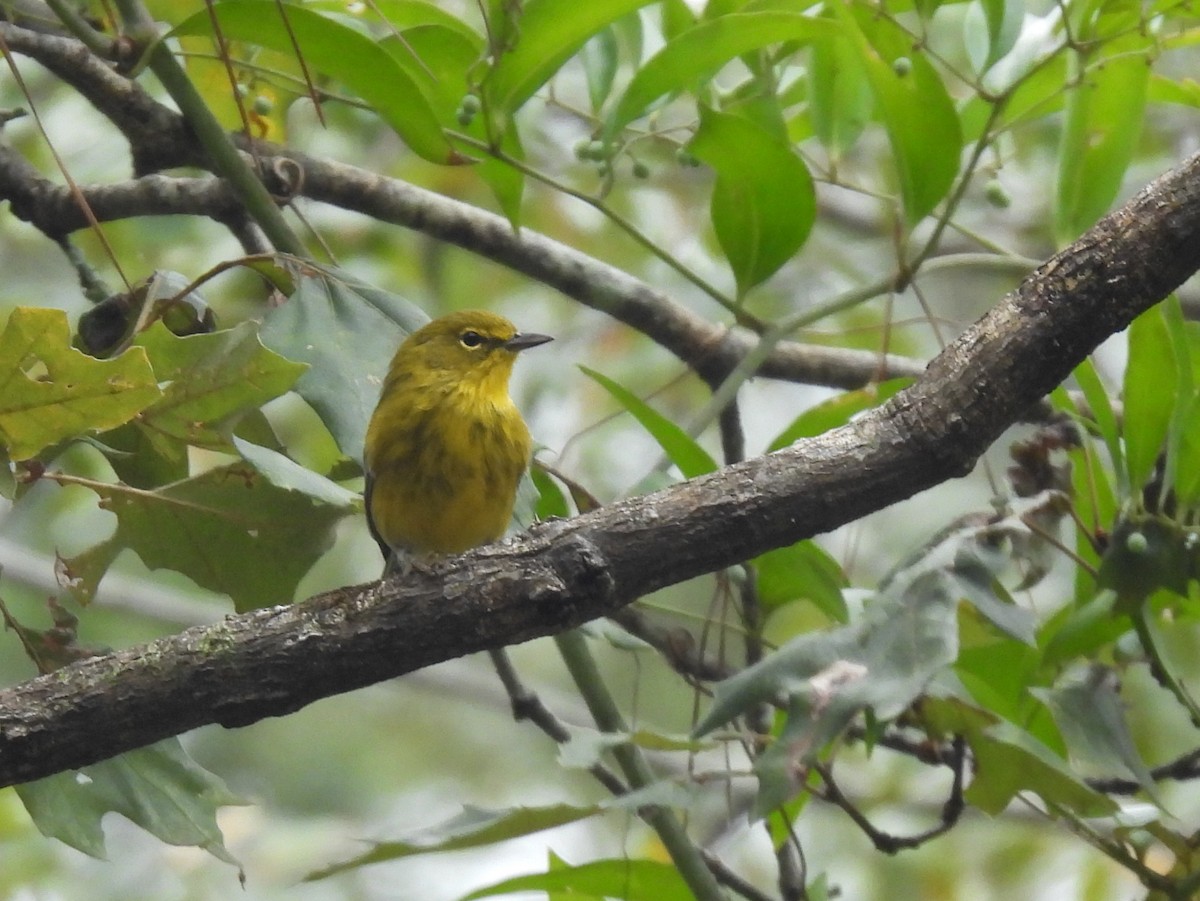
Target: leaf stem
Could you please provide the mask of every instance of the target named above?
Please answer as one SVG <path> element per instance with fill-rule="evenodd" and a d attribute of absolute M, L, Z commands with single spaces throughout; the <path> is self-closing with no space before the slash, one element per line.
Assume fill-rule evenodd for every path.
<path fill-rule="evenodd" d="M 1144 604 L 1130 613 L 1135 632 L 1147 657 L 1150 670 L 1156 681 L 1170 692 L 1186 710 L 1192 723 L 1200 728 L 1200 708 L 1182 684 L 1173 675 L 1164 660 L 1147 614 L 1146 605 Z"/>
<path fill-rule="evenodd" d="M 578 630 L 571 630 L 555 636 L 555 642 L 573 680 L 580 691 L 599 729 L 603 732 L 626 733 L 628 728 L 598 669 L 584 637 Z M 726 901 L 727 897 L 709 868 L 700 849 L 689 839 L 681 822 L 669 808 L 658 806 L 647 806 L 640 813 L 657 834 L 698 901 Z M 639 749 L 627 742 L 613 748 L 613 755 L 632 789 L 643 788 L 655 782 L 655 775 Z"/>

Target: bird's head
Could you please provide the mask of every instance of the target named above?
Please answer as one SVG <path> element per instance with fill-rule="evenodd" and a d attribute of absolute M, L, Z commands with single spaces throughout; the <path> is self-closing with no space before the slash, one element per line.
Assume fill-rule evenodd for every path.
<path fill-rule="evenodd" d="M 432 321 L 410 335 L 401 346 L 393 362 L 393 370 L 401 369 L 422 379 L 437 381 L 448 378 L 463 382 L 487 383 L 504 390 L 517 354 L 522 350 L 553 340 L 547 335 L 520 333 L 509 320 L 489 311 L 469 310 L 450 314 Z"/>

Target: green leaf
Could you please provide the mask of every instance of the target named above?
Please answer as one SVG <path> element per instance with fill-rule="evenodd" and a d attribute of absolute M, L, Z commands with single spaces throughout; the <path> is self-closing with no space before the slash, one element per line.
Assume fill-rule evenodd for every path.
<path fill-rule="evenodd" d="M 144 349 L 159 380 L 166 384 L 161 397 L 141 413 L 136 423 L 151 445 L 166 456 L 185 456 L 187 445 L 223 450 L 230 449 L 227 434 L 234 419 L 289 390 L 307 369 L 303 364 L 291 362 L 264 347 L 258 337 L 258 325 L 247 321 L 231 330 L 185 337 L 175 335 L 159 322 L 137 336 L 134 345 Z"/>
<path fill-rule="evenodd" d="M 891 20 L 857 6 L 850 10 L 838 3 L 835 8 L 865 62 L 868 76 L 893 152 L 906 218 L 911 225 L 927 214 L 946 196 L 957 174 L 963 144 L 961 126 L 953 104 L 936 70 L 919 48 L 914 48 L 912 38 Z"/>
<path fill-rule="evenodd" d="M 152 491 L 92 482 L 87 487 L 100 497 L 100 506 L 116 515 L 118 527 L 111 537 L 63 563 L 73 593 L 82 604 L 90 601 L 101 578 L 122 549 L 133 550 L 150 569 L 168 568 L 185 574 L 203 587 L 230 595 L 238 611 L 291 602 L 300 579 L 332 543 L 334 524 L 345 515 L 347 508 L 318 503 L 302 492 L 280 488 L 245 463 L 234 463 Z"/>
<path fill-rule="evenodd" d="M 614 748 L 628 744 L 653 752 L 684 752 L 695 754 L 714 749 L 714 743 L 701 741 L 686 735 L 669 735 L 642 729 L 631 732 L 614 733 L 567 726 L 570 738 L 559 746 L 558 761 L 565 767 L 575 769 L 586 769 L 602 761 L 605 755 Z M 656 802 L 647 802 L 644 798 L 630 805 L 627 795 L 604 801 L 604 806 L 635 807 L 645 803 L 668 803 L 661 798 Z M 671 802 L 670 806 L 686 806 L 690 801 L 682 795 L 670 795 L 686 803 L 682 805 Z M 655 783 L 668 791 L 679 786 L 669 783 Z M 649 645 L 643 642 L 642 647 L 649 649 Z"/>
<path fill-rule="evenodd" d="M 1178 297 L 1172 293 L 1158 307 L 1163 319 L 1175 366 L 1174 403 L 1171 410 L 1166 443 L 1164 473 L 1159 497 L 1164 502 L 1174 492 L 1177 500 L 1184 500 L 1178 489 L 1181 478 L 1195 484 L 1199 476 L 1192 467 L 1196 460 L 1194 452 L 1188 461 L 1180 457 L 1186 446 L 1195 446 L 1196 438 L 1188 435 L 1198 398 L 1196 387 L 1196 368 L 1200 362 L 1193 348 L 1197 334 L 1185 319 Z"/>
<path fill-rule="evenodd" d="M 135 488 L 152 488 L 186 478 L 189 473 L 189 463 L 186 444 L 162 441 L 134 421 L 105 432 L 97 438 L 95 444 L 105 456 L 120 480 Z"/>
<path fill-rule="evenodd" d="M 911 377 L 893 379 L 837 395 L 803 412 L 769 444 L 768 452 L 779 450 L 790 445 L 803 438 L 814 437 L 847 423 L 858 413 L 879 406 L 914 381 Z"/>
<path fill-rule="evenodd" d="M 1088 60 L 1077 87 L 1068 96 L 1066 121 L 1060 144 L 1056 210 L 1056 233 L 1063 243 L 1073 239 L 1095 223 L 1108 209 L 1116 197 L 1140 137 L 1150 73 L 1148 56 L 1154 37 L 1138 28 L 1128 34 L 1104 44 L 1102 54 Z"/>
<path fill-rule="evenodd" d="M 494 810 L 466 806 L 462 812 L 449 820 L 411 835 L 407 839 L 375 843 L 370 850 L 347 861 L 309 873 L 303 881 L 313 881 L 372 864 L 399 859 L 419 854 L 455 851 L 485 846 L 539 832 L 590 817 L 603 810 L 600 805 L 576 806 L 560 804 L 542 807 L 522 807 Z"/>
<path fill-rule="evenodd" d="M 420 67 L 404 67 L 367 35 L 335 19 L 295 5 L 286 5 L 286 23 L 275 0 L 241 0 L 219 3 L 182 21 L 169 34 L 174 35 L 212 35 L 212 16 L 216 17 L 224 39 L 242 41 L 293 56 L 297 44 L 308 67 L 335 79 L 366 101 L 397 133 L 414 152 L 432 162 L 449 165 L 463 160 L 449 142 L 430 96 L 436 96 L 436 82 L 427 75 L 414 75 Z"/>
<path fill-rule="evenodd" d="M 308 363 L 310 368 L 300 378 L 294 389 L 315 409 L 347 456 L 361 461 L 365 432 L 391 358 L 405 337 L 429 320 L 426 315 L 408 301 L 364 283 L 339 270 L 305 264 L 296 268 L 296 290 L 286 303 L 268 312 L 261 330 L 262 342 L 288 358 Z"/>
<path fill-rule="evenodd" d="M 712 707 L 694 729 L 694 735 L 703 735 L 780 693 L 814 703 L 824 683 L 814 684 L 814 677 L 843 675 L 844 679 L 831 685 L 834 692 L 855 693 L 855 708 L 878 702 L 892 715 L 913 697 L 914 687 L 925 682 L 933 670 L 952 661 L 957 647 L 956 625 L 953 615 L 956 599 L 946 591 L 938 572 L 927 573 L 894 596 L 880 598 L 861 622 L 820 633 L 799 636 L 759 663 L 717 684 Z"/>
<path fill-rule="evenodd" d="M 1020 0 L 982 0 L 968 5 L 963 25 L 964 43 L 974 71 L 978 74 L 984 73 L 996 62 L 1011 51 L 1019 38 L 1025 12 L 1025 4 Z"/>
<path fill-rule="evenodd" d="M 570 513 L 565 494 L 553 477 L 537 466 L 533 466 L 530 470 L 530 475 L 538 493 L 538 498 L 535 508 L 536 517 L 540 520 L 545 520 L 554 517 L 566 518 Z"/>
<path fill-rule="evenodd" d="M 1110 669 L 1098 664 L 1092 664 L 1085 669 L 1069 671 L 1061 677 L 1052 689 L 1032 688 L 1031 692 L 1048 706 L 1072 754 L 1087 762 L 1101 767 L 1106 775 L 1120 774 L 1135 779 L 1149 798 L 1161 804 L 1156 795 L 1153 779 L 1135 746 L 1117 689 L 1116 675 Z"/>
<path fill-rule="evenodd" d="M 796 544 L 767 552 L 754 560 L 758 575 L 759 600 L 768 611 L 787 603 L 807 600 L 833 621 L 847 622 L 847 610 L 842 591 L 849 583 L 840 565 L 814 541 L 803 541 Z"/>
<path fill-rule="evenodd" d="M 862 710 L 884 720 L 898 715 L 918 697 L 935 674 L 954 661 L 958 649 L 953 597 L 945 590 L 939 574 L 933 572 L 913 582 L 901 592 L 883 596 L 862 622 L 828 632 L 800 636 L 760 663 L 717 685 L 712 709 L 696 728 L 696 735 L 748 710 L 747 699 L 755 706 L 780 696 L 787 700 L 787 717 L 779 738 L 755 763 L 760 785 L 754 808 L 760 818 L 788 801 L 799 789 L 796 762 L 813 760 Z"/>
<path fill-rule="evenodd" d="M 459 118 L 460 107 L 467 96 L 476 93 L 473 73 L 483 49 L 482 40 L 470 30 L 432 25 L 410 27 L 401 34 L 387 36 L 379 43 L 412 78 L 426 83 L 427 95 L 444 127 L 455 133 L 450 139 L 464 159 L 475 160 L 473 170 L 492 190 L 504 213 L 515 226 L 519 221 L 525 176 L 518 168 L 480 151 L 477 142 L 490 146 L 495 139 L 487 131 L 486 117 L 478 114 L 465 122 Z M 500 149 L 504 155 L 519 162 L 523 160 L 523 152 L 517 131 L 511 128 L 500 138 Z"/>
<path fill-rule="evenodd" d="M 578 628 L 581 633 L 589 639 L 603 641 L 616 650 L 629 653 L 654 652 L 654 646 L 630 632 L 612 620 L 605 618 L 600 618 L 586 623 Z"/>
<path fill-rule="evenodd" d="M 949 576 L 961 599 L 967 600 L 979 614 L 1003 633 L 1030 646 L 1035 643 L 1034 616 L 1030 611 L 1017 605 L 1000 580 L 1003 571 L 1011 565 L 1034 570 L 1039 578 L 1050 568 L 1045 559 L 1048 548 L 1038 535 L 1032 535 L 1014 522 L 1010 527 L 989 527 L 977 533 L 967 532 L 951 543 L 957 545 L 956 558 Z M 1001 550 L 987 543 L 992 539 L 1005 549 Z M 1000 544 L 1006 540 L 1011 546 Z"/>
<path fill-rule="evenodd" d="M 786 142 L 750 120 L 702 107 L 700 125 L 688 148 L 693 155 L 713 168 L 717 175 L 711 205 L 711 218 L 720 244 L 735 273 L 739 297 L 777 271 L 804 245 L 815 219 L 815 196 L 811 177 L 805 164 Z"/>
<path fill-rule="evenodd" d="M 993 131 L 1010 129 L 1042 120 L 1061 111 L 1065 105 L 1064 83 L 1067 78 L 1067 62 L 1064 54 L 1060 53 L 1048 59 L 1032 55 L 1019 66 L 1003 66 L 1004 82 L 992 85 L 1001 70 L 995 69 L 988 73 L 988 81 L 994 97 L 986 99 L 978 95 L 971 95 L 962 106 L 961 115 L 965 141 L 970 142 L 978 141 L 986 127 Z M 990 121 L 996 104 L 995 95 L 1006 92 L 998 121 Z"/>
<path fill-rule="evenodd" d="M 1116 471 L 1117 481 L 1121 493 L 1128 493 L 1129 475 L 1125 452 L 1121 439 L 1121 428 L 1112 406 L 1108 393 L 1095 368 L 1091 359 L 1085 359 L 1075 368 L 1074 377 L 1079 386 L 1090 409 L 1092 419 L 1100 433 L 1108 450 Z"/>
<path fill-rule="evenodd" d="M 627 389 L 605 376 L 586 367 L 580 366 L 581 370 L 605 389 L 650 433 L 687 480 L 717 470 L 717 464 L 705 450 L 680 427 L 656 411 Z"/>
<path fill-rule="evenodd" d="M 117 812 L 170 845 L 200 847 L 227 863 L 237 864 L 225 848 L 215 817 L 218 807 L 245 803 L 231 794 L 222 781 L 191 760 L 175 737 L 78 770 L 60 773 L 37 781 L 16 786 L 16 790 L 39 831 L 93 857 L 105 858 L 105 840 L 101 822 L 107 812 Z"/>
<path fill-rule="evenodd" d="M 921 17 L 926 20 L 930 19 L 942 4 L 943 0 L 913 0 L 913 5 Z"/>
<path fill-rule="evenodd" d="M 675 866 L 654 861 L 620 858 L 554 868 L 543 874 L 533 874 L 507 879 L 465 895 L 461 901 L 520 892 L 561 892 L 584 901 L 588 899 L 618 898 L 627 901 L 691 901 L 695 897 Z"/>
<path fill-rule="evenodd" d="M 1042 656 L 1045 665 L 1057 666 L 1076 657 L 1090 655 L 1097 649 L 1114 641 L 1131 627 L 1128 618 L 1114 615 L 1114 607 L 1118 596 L 1111 590 L 1101 592 L 1081 605 L 1065 609 L 1050 620 L 1041 631 L 1039 643 L 1044 649 Z"/>
<path fill-rule="evenodd" d="M 13 500 L 17 492 L 17 484 L 10 459 L 4 446 L 0 443 L 0 496 L 8 500 Z"/>
<path fill-rule="evenodd" d="M 1040 659 L 1036 649 L 1023 642 L 1004 639 L 1000 639 L 965 647 L 960 651 L 954 670 L 971 697 L 984 709 L 996 716 L 1020 722 L 1025 707 L 1028 703 L 1028 686 L 1037 676 Z"/>
<path fill-rule="evenodd" d="M 599 112 L 611 92 L 617 71 L 618 57 L 618 43 L 615 31 L 611 28 L 605 28 L 594 35 L 582 48 L 581 57 L 586 78 L 590 104 L 593 112 Z"/>
<path fill-rule="evenodd" d="M 560 0 L 528 0 L 515 9 L 515 20 L 508 29 L 507 42 L 490 72 L 486 75 L 482 86 L 489 108 L 495 113 L 510 117 L 592 37 L 614 21 L 648 4 L 649 0 L 590 0 L 586 3 L 573 4 L 567 15 Z"/>
<path fill-rule="evenodd" d="M 456 32 L 465 40 L 472 41 L 479 47 L 483 46 L 483 38 L 463 21 L 435 4 L 424 0 L 374 0 L 369 4 L 349 4 L 354 11 L 348 10 L 348 4 L 342 0 L 307 0 L 305 5 L 313 9 L 335 14 L 344 18 L 355 15 L 368 24 L 374 21 L 377 13 L 383 17 L 390 26 L 401 31 L 427 26 L 436 26 Z"/>
<path fill-rule="evenodd" d="M 662 26 L 662 33 L 665 40 L 670 41 L 696 24 L 696 15 L 684 0 L 664 0 L 661 6 Z"/>
<path fill-rule="evenodd" d="M 345 488 L 313 471 L 302 466 L 278 451 L 258 445 L 234 436 L 231 441 L 240 455 L 275 486 L 288 491 L 299 492 L 330 506 L 346 508 L 358 506 L 362 501 L 361 495 Z"/>
<path fill-rule="evenodd" d="M 1200 83 L 1191 78 L 1183 78 L 1176 80 L 1164 74 L 1152 72 L 1147 89 L 1147 101 L 1151 103 L 1166 104 L 1176 104 L 1191 108 L 1200 108 Z"/>
<path fill-rule="evenodd" d="M 1119 809 L 1116 802 L 1091 788 L 1048 748 L 1027 733 L 1010 724 L 1001 723 L 987 729 L 968 732 L 967 738 L 975 757 L 975 773 L 970 785 L 964 793 L 967 800 L 989 815 L 1000 815 L 1019 792 L 1031 791 L 1054 807 L 1066 808 L 1079 816 L 1090 817 L 1109 816 Z"/>
<path fill-rule="evenodd" d="M 810 116 L 816 136 L 834 159 L 839 159 L 855 144 L 871 117 L 875 101 L 863 60 L 850 40 L 841 34 L 814 42 L 811 53 L 809 71 L 810 99 Z"/>
<path fill-rule="evenodd" d="M 941 571 L 929 571 L 911 580 L 898 577 L 855 624 L 823 632 L 801 635 L 755 665 L 715 685 L 713 705 L 693 730 L 693 735 L 703 735 L 762 704 L 782 698 L 787 702 L 787 717 L 781 735 L 755 765 L 761 784 L 755 808 L 761 816 L 788 800 L 799 787 L 794 782 L 797 760 L 811 760 L 859 713 L 869 707 L 879 718 L 893 718 L 909 706 L 935 675 L 955 660 L 958 647 L 955 597 Z"/>
<path fill-rule="evenodd" d="M 1155 307 L 1135 319 L 1128 329 L 1129 352 L 1124 382 L 1124 416 L 1123 431 L 1129 479 L 1132 490 L 1137 491 L 1150 480 L 1160 454 L 1166 450 L 1166 440 L 1177 399 L 1178 383 L 1181 376 L 1162 309 Z"/>
<path fill-rule="evenodd" d="M 728 62 L 747 52 L 786 41 L 806 42 L 836 35 L 840 28 L 831 21 L 789 12 L 760 12 L 724 15 L 697 25 L 669 42 L 637 72 L 606 122 L 603 133 L 606 140 L 611 140 L 621 128 L 643 115 L 656 100 L 669 93 L 694 90 L 698 82 L 705 81 Z"/>
<path fill-rule="evenodd" d="M 158 380 L 143 350 L 132 348 L 114 359 L 98 360 L 72 348 L 66 313 L 56 309 L 18 308 L 12 312 L 0 336 L 0 445 L 10 460 L 26 460 L 59 441 L 124 424 L 161 397 Z"/>
<path fill-rule="evenodd" d="M 1195 507 L 1200 500 L 1200 396 L 1193 395 L 1189 402 L 1181 405 L 1180 429 L 1175 469 L 1175 488 L 1179 502 L 1183 507 Z"/>
<path fill-rule="evenodd" d="M 1005 634 L 1030 645 L 1034 643 L 1034 618 L 1030 611 L 1015 604 L 1005 583 L 1015 590 L 1028 588 L 1045 576 L 1058 554 L 1059 546 L 1043 537 L 1056 531 L 1069 508 L 1061 494 L 1045 492 L 1014 502 L 1004 517 L 982 515 L 966 516 L 951 523 L 917 550 L 899 562 L 882 583 L 891 593 L 893 582 L 915 581 L 928 573 L 941 573 L 945 589 L 957 599 L 966 600 L 995 627 Z"/>

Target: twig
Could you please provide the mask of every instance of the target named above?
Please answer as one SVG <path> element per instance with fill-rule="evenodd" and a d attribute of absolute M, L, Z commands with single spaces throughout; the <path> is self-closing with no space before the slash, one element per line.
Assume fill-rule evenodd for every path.
<path fill-rule="evenodd" d="M 545 705 L 537 694 L 526 687 L 516 671 L 505 649 L 496 649 L 488 652 L 511 703 L 513 716 L 516 721 L 528 720 L 558 744 L 565 744 L 571 737 L 569 730 Z M 609 791 L 616 796 L 628 793 L 628 788 L 617 775 L 602 763 L 597 762 L 588 767 L 588 772 Z"/>
<path fill-rule="evenodd" d="M 761 891 L 730 868 L 713 853 L 701 850 L 703 857 L 710 870 L 719 882 L 750 901 L 776 901 L 772 897 Z"/>
<path fill-rule="evenodd" d="M 641 809 L 640 814 L 659 836 L 683 878 L 699 901 L 723 901 L 726 897 L 700 850 L 687 835 L 683 825 L 673 811 L 666 807 L 650 806 Z M 601 676 L 581 633 L 572 629 L 554 638 L 571 675 L 601 731 L 620 734 L 628 731 L 625 721 Z M 613 747 L 613 754 L 632 788 L 643 788 L 652 784 L 656 778 L 639 749 L 629 743 Z"/>
<path fill-rule="evenodd" d="M 960 735 L 953 742 L 954 761 L 952 765 L 953 779 L 950 794 L 943 806 L 939 823 L 926 831 L 906 836 L 896 836 L 878 829 L 842 792 L 833 777 L 831 765 L 817 765 L 813 768 L 822 778 L 825 787 L 815 791 L 816 795 L 842 809 L 873 843 L 876 849 L 890 855 L 918 847 L 945 833 L 957 823 L 965 808 L 963 796 L 963 779 L 965 756 L 965 742 Z"/>

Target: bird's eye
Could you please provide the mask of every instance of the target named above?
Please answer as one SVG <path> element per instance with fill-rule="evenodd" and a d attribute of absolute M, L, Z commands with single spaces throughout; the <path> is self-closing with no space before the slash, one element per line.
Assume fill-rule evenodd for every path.
<path fill-rule="evenodd" d="M 483 342 L 483 338 L 479 333 L 469 330 L 462 333 L 460 337 L 460 341 L 463 346 L 469 348 L 474 348 L 480 346 Z"/>

